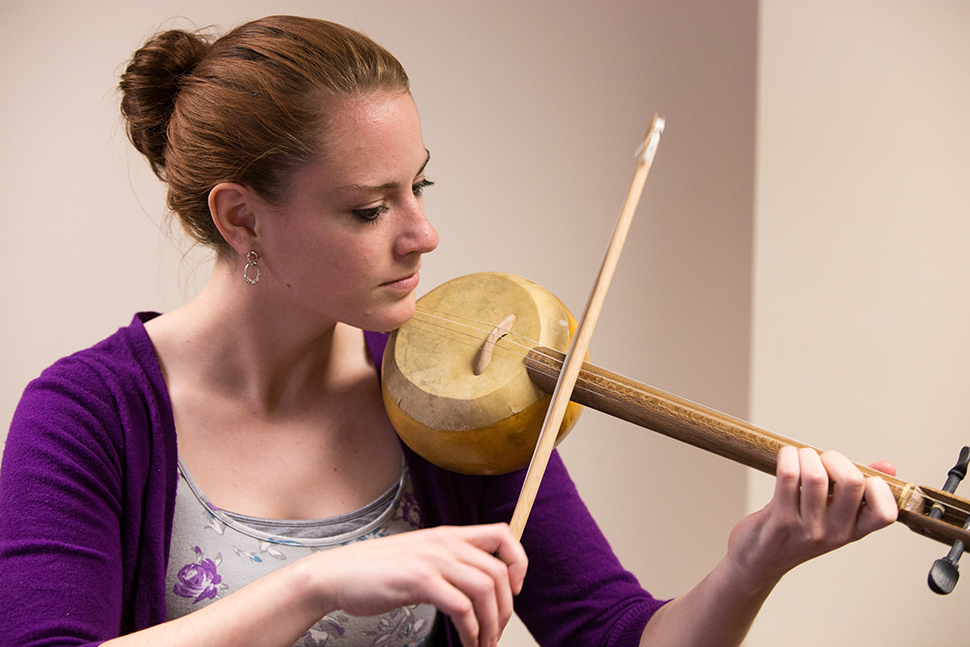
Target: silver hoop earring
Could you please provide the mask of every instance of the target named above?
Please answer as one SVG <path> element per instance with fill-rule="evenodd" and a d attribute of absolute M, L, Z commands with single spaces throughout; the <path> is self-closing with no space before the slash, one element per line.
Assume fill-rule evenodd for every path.
<path fill-rule="evenodd" d="M 246 282 L 250 285 L 254 285 L 260 280 L 260 270 L 258 264 L 258 254 L 254 251 L 249 251 L 246 258 L 247 262 L 243 271 L 243 276 Z M 251 279 L 249 275 L 251 269 L 255 269 L 255 276 Z"/>

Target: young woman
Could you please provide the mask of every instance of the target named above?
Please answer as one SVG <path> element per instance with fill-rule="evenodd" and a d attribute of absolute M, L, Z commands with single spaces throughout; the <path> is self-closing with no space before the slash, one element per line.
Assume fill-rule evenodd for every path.
<path fill-rule="evenodd" d="M 583 505 L 557 456 L 553 457 L 521 545 L 506 528 L 524 475 L 469 477 L 440 470 L 401 446 L 383 410 L 377 366 L 385 337 L 375 332 L 396 329 L 412 315 L 422 255 L 439 244 L 421 204 L 429 159 L 406 74 L 392 55 L 359 33 L 329 22 L 280 16 L 250 22 L 215 40 L 176 30 L 157 35 L 135 54 L 121 80 L 129 137 L 168 187 L 168 204 L 190 234 L 216 251 L 209 284 L 197 298 L 168 314 L 143 313 L 102 343 L 59 361 L 28 386 L 11 426 L 0 472 L 0 636 L 10 646 L 108 643 L 112 645 L 495 645 L 514 608 L 542 645 L 738 645 L 777 580 L 795 565 L 892 523 L 897 511 L 889 488 L 879 479 L 865 479 L 843 456 L 785 449 L 779 455 L 776 494 L 767 507 L 736 526 L 726 555 L 712 573 L 687 594 L 666 603 L 654 599 L 618 563 Z"/>

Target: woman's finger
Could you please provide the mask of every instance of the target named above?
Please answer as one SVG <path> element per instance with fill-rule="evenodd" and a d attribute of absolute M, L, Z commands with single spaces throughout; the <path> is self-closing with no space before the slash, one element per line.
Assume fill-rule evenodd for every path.
<path fill-rule="evenodd" d="M 859 535 L 861 537 L 891 524 L 896 521 L 899 511 L 895 498 L 888 484 L 880 478 L 868 476 L 865 480 L 865 504 L 860 512 L 857 524 Z"/>
<path fill-rule="evenodd" d="M 832 494 L 826 525 L 829 542 L 840 545 L 859 538 L 857 524 L 865 490 L 865 477 L 852 462 L 838 452 L 826 452 L 820 457 L 832 483 Z"/>
<path fill-rule="evenodd" d="M 829 477 L 821 458 L 815 450 L 808 448 L 798 450 L 799 467 L 800 473 L 799 479 L 801 488 L 800 497 L 800 514 L 803 521 L 811 526 L 816 530 L 820 530 L 824 525 L 824 519 L 827 511 L 829 490 Z"/>
<path fill-rule="evenodd" d="M 776 463 L 776 479 L 775 490 L 772 502 L 775 514 L 792 517 L 800 515 L 800 471 L 798 451 L 794 447 L 786 446 L 779 450 Z"/>
<path fill-rule="evenodd" d="M 465 627 L 462 644 L 490 646 L 497 642 L 513 613 L 513 595 L 521 590 L 527 565 L 527 558 L 521 545 L 512 535 L 507 524 L 444 529 L 443 539 L 451 542 L 449 552 L 454 556 L 443 565 L 443 577 L 466 597 L 467 603 L 457 605 L 453 611 Z"/>
<path fill-rule="evenodd" d="M 497 642 L 513 611 L 513 592 L 520 590 L 526 562 L 524 551 L 511 534 L 506 524 L 447 529 L 438 536 L 438 541 L 442 542 L 441 550 L 450 556 L 440 564 L 442 577 L 466 598 L 457 602 L 452 608 L 441 610 L 463 625 L 463 644 L 491 645 Z M 514 566 L 515 575 L 510 575 Z"/>
<path fill-rule="evenodd" d="M 514 595 L 518 595 L 521 591 L 528 566 L 528 559 L 522 544 L 514 538 L 507 524 L 498 524 L 501 530 L 499 541 L 494 547 L 482 547 L 488 554 L 496 556 L 506 565 L 508 578 Z"/>
<path fill-rule="evenodd" d="M 459 587 L 442 577 L 440 582 L 434 586 L 428 597 L 440 612 L 449 617 L 458 633 L 462 645 L 469 646 L 478 645 L 481 632 L 481 623 L 474 604 L 469 596 Z"/>
<path fill-rule="evenodd" d="M 505 626 L 513 614 L 513 596 L 521 591 L 527 566 L 527 558 L 521 545 L 512 535 L 507 524 L 497 524 L 489 526 L 480 526 L 463 528 L 457 531 L 465 535 L 471 549 L 461 557 L 477 571 L 489 575 L 491 582 L 482 582 L 468 581 L 466 585 L 485 600 L 494 599 L 497 616 L 501 627 Z"/>
<path fill-rule="evenodd" d="M 889 476 L 896 476 L 896 469 L 894 464 L 888 461 L 882 460 L 873 463 L 868 466 Z"/>

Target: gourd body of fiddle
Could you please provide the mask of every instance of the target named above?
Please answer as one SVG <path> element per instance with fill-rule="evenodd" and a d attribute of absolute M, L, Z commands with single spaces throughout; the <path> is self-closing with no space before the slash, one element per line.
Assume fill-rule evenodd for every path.
<path fill-rule="evenodd" d="M 419 455 L 444 468 L 465 474 L 500 474 L 526 467 L 532 455 L 551 396 L 533 382 L 524 366 L 524 357 L 536 344 L 566 352 L 577 323 L 566 307 L 551 293 L 535 283 L 507 273 L 488 272 L 459 277 L 432 290 L 418 301 L 416 317 L 390 335 L 382 365 L 382 388 L 386 410 L 401 439 Z M 479 376 L 474 369 L 483 345 L 495 325 L 510 315 L 514 315 L 514 325 L 495 343 L 492 360 Z M 558 434 L 561 441 L 577 421 L 582 407 L 571 402 Z"/>

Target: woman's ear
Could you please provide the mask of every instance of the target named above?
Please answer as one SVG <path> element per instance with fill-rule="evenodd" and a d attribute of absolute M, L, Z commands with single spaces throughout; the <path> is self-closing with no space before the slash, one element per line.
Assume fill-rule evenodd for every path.
<path fill-rule="evenodd" d="M 209 192 L 208 203 L 211 216 L 216 227 L 230 246 L 243 257 L 253 248 L 253 243 L 256 237 L 255 228 L 255 197 L 251 190 L 238 183 L 225 182 L 217 185 Z"/>

